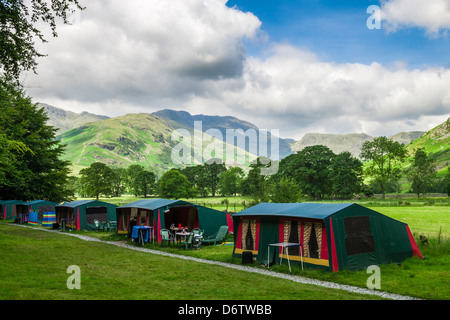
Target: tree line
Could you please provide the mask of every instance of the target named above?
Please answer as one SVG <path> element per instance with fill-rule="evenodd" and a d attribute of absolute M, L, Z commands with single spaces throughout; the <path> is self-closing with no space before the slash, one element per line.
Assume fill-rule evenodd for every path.
<path fill-rule="evenodd" d="M 76 192 L 83 196 L 98 197 L 102 194 L 106 196 L 118 196 L 124 193 L 147 197 L 149 195 L 175 199 L 184 198 L 245 195 L 251 197 L 257 202 L 297 202 L 304 198 L 308 198 L 317 200 L 326 198 L 339 199 L 351 199 L 357 195 L 370 196 L 376 192 L 381 193 L 383 197 L 397 184 L 403 174 L 411 183 L 411 192 L 416 192 L 418 196 L 434 187 L 439 186 L 441 192 L 450 193 L 450 168 L 444 179 L 438 179 L 434 162 L 423 149 L 417 149 L 407 170 L 400 169 L 405 160 L 406 154 L 405 146 L 385 137 L 380 137 L 363 144 L 360 159 L 347 152 L 336 154 L 328 147 L 320 145 L 308 147 L 279 161 L 277 174 L 264 176 L 261 169 L 271 164 L 259 158 L 251 165 L 247 174 L 241 167 L 227 167 L 216 158 L 204 164 L 177 169 L 170 169 L 157 179 L 155 174 L 139 165 L 132 165 L 127 168 L 111 168 L 102 163 L 93 163 L 90 167 L 80 171 L 80 177 L 76 182 Z"/>

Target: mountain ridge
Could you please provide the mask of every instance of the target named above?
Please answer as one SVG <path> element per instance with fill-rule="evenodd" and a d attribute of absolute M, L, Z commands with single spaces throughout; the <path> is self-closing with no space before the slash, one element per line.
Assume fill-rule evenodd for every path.
<path fill-rule="evenodd" d="M 214 128 L 225 134 L 227 129 L 240 129 L 245 132 L 250 129 L 258 131 L 258 127 L 252 123 L 230 116 L 192 115 L 188 112 L 165 109 L 150 113 L 130 114 L 118 117 L 111 118 L 84 112 L 78 114 L 44 104 L 40 104 L 50 114 L 48 123 L 62 130 L 67 127 L 72 129 L 62 132 L 58 132 L 58 136 L 67 146 L 66 159 L 73 161 L 76 172 L 83 167 L 89 166 L 91 161 L 101 161 L 113 165 L 125 166 L 135 163 L 141 163 L 155 168 L 159 173 L 173 166 L 170 156 L 172 148 L 179 142 L 170 140 L 174 129 L 186 129 L 192 136 L 194 132 L 194 121 L 201 121 L 203 132 Z M 348 151 L 358 158 L 360 148 L 364 142 L 375 138 L 363 133 L 338 134 L 316 133 L 308 133 L 301 139 L 297 141 L 290 139 L 280 139 L 280 159 L 288 155 L 301 150 L 307 146 L 320 144 L 328 146 L 335 153 Z M 449 152 L 447 147 L 442 150 L 442 143 L 450 145 L 448 129 L 450 124 L 450 119 L 427 132 L 418 131 L 408 132 L 401 132 L 388 137 L 406 144 L 410 153 L 413 148 L 424 146 L 439 159 L 439 168 L 448 166 L 447 156 Z M 202 148 L 210 142 L 214 153 L 226 144 L 218 140 L 212 140 L 203 141 Z M 250 151 L 250 145 L 245 145 L 244 157 L 250 157 L 245 151 Z"/>

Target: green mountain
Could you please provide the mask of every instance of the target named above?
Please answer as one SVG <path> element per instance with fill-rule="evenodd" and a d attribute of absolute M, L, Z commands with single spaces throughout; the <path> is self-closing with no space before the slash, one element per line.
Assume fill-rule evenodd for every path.
<path fill-rule="evenodd" d="M 61 141 L 67 146 L 64 158 L 72 162 L 74 175 L 78 173 L 81 169 L 96 161 L 121 167 L 126 167 L 132 164 L 140 164 L 147 168 L 152 168 L 155 172 L 160 173 L 168 169 L 170 163 L 171 151 L 175 143 L 170 140 L 173 129 L 163 120 L 153 115 L 147 114 L 130 114 L 123 116 L 89 123 L 83 126 L 65 132 L 59 136 Z"/>
<path fill-rule="evenodd" d="M 226 141 L 227 134 L 227 130 L 233 130 L 233 132 L 236 136 L 236 139 L 243 139 L 247 138 L 247 144 L 241 147 L 247 151 L 256 155 L 260 154 L 259 147 L 259 141 L 260 135 L 259 128 L 255 125 L 247 121 L 242 120 L 235 117 L 229 116 L 193 115 L 185 111 L 178 111 L 169 109 L 165 109 L 152 113 L 155 115 L 163 119 L 175 129 L 188 129 L 192 134 L 195 122 L 201 122 L 203 132 L 212 129 L 219 130 L 224 141 Z M 291 139 L 285 139 L 278 137 L 279 158 L 283 158 L 293 153 L 290 145 L 292 141 Z M 263 154 L 269 156 L 272 149 L 271 144 L 271 132 L 267 132 L 267 152 Z M 256 132 L 256 138 L 246 133 L 251 133 Z"/>
<path fill-rule="evenodd" d="M 63 158 L 72 162 L 73 174 L 77 175 L 81 169 L 87 167 L 94 162 L 102 162 L 112 166 L 127 167 L 132 164 L 139 164 L 159 175 L 171 168 L 203 163 L 203 159 L 215 157 L 227 160 L 224 155 L 228 146 L 221 141 L 205 134 L 204 139 L 199 145 L 193 141 L 194 136 L 172 139 L 174 128 L 162 119 L 152 114 L 142 114 L 130 114 L 89 123 L 85 125 L 65 132 L 58 137 L 66 147 L 66 151 Z M 246 169 L 255 158 L 244 151 L 232 147 L 236 156 L 235 161 L 227 161 L 226 165 L 239 165 Z M 186 153 L 189 163 L 184 162 L 177 163 L 172 156 L 172 151 L 175 147 Z"/>
<path fill-rule="evenodd" d="M 427 153 L 436 161 L 437 170 L 441 172 L 445 170 L 450 166 L 450 117 L 446 121 L 432 129 L 427 132 L 417 139 L 412 142 L 407 146 L 407 150 L 409 155 L 413 155 L 415 150 L 419 148 L 424 148 Z"/>

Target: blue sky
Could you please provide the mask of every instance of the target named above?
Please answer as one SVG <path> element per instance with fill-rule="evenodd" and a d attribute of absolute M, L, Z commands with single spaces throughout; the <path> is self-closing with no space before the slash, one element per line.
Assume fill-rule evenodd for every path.
<path fill-rule="evenodd" d="M 38 75 L 30 73 L 24 76 L 29 95 L 36 101 L 77 112 L 85 111 L 112 116 L 143 112 L 149 113 L 163 109 L 183 110 L 195 114 L 233 116 L 250 122 L 263 129 L 279 129 L 281 137 L 299 139 L 306 133 L 366 133 L 374 136 L 394 134 L 403 131 L 426 131 L 445 121 L 450 115 L 450 0 L 228 0 L 104 0 L 100 1 L 80 0 L 87 9 L 75 16 L 73 26 L 59 26 L 57 38 L 48 37 L 49 43 L 39 44 L 39 50 L 47 56 L 39 60 Z M 369 30 L 367 7 L 377 4 L 381 9 L 381 30 Z"/>
<path fill-rule="evenodd" d="M 298 47 L 307 48 L 325 60 L 340 63 L 360 63 L 369 64 L 375 61 L 384 65 L 389 66 L 398 61 L 406 62 L 409 69 L 435 66 L 450 67 L 450 40 L 448 36 L 440 36 L 432 38 L 426 36 L 424 27 L 411 27 L 389 32 L 385 28 L 369 30 L 365 24 L 370 15 L 366 11 L 371 4 L 381 6 L 380 2 L 375 0 L 352 0 L 348 1 L 336 0 L 229 0 L 227 6 L 254 13 L 262 22 L 261 28 L 267 35 L 270 42 L 286 42 Z M 248 55 L 262 55 L 264 51 L 264 44 L 257 44 L 253 42 L 247 44 Z"/>

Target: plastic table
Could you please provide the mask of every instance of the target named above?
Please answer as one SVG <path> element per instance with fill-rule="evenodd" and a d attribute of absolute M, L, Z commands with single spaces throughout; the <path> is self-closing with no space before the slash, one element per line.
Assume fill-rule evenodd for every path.
<path fill-rule="evenodd" d="M 290 273 L 292 274 L 291 269 L 289 256 L 287 248 L 297 246 L 301 247 L 300 248 L 300 253 L 302 269 L 303 271 L 302 245 L 299 243 L 294 243 L 284 242 L 280 242 L 282 243 L 277 243 L 269 244 L 268 247 L 268 270 L 270 267 L 270 262 L 269 264 L 270 258 L 270 247 L 281 247 L 282 249 L 282 254 L 284 249 L 287 256 L 287 257 L 289 268 Z M 281 266 L 282 261 L 282 257 L 281 256 L 280 264 Z"/>
<path fill-rule="evenodd" d="M 132 239 L 137 239 L 139 243 L 145 244 L 144 243 L 144 242 L 148 242 L 154 238 L 151 231 L 153 228 L 154 227 L 146 226 L 134 226 L 132 230 L 132 236 L 131 234 Z"/>

